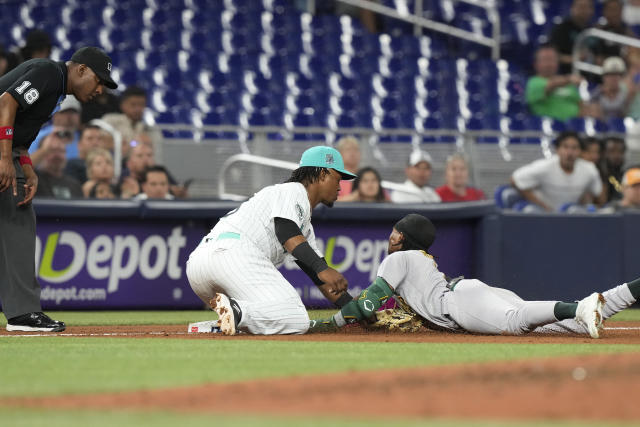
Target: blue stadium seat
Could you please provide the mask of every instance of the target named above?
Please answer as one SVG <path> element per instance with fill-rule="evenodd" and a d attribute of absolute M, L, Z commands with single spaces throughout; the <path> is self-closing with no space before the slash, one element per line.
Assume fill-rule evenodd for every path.
<path fill-rule="evenodd" d="M 577 117 L 569 120 L 565 123 L 564 122 L 564 126 L 562 130 L 569 130 L 581 133 L 585 132 L 585 119 L 581 117 Z M 560 127 L 560 123 L 557 123 L 556 126 Z"/>
<path fill-rule="evenodd" d="M 619 133 L 626 133 L 626 127 L 624 121 L 624 119 L 620 118 L 612 118 L 607 121 L 607 126 L 609 131 Z"/>
<path fill-rule="evenodd" d="M 162 124 L 171 124 L 176 122 L 176 118 L 172 110 L 167 110 L 167 111 L 156 113 L 155 118 L 156 122 Z"/>
<path fill-rule="evenodd" d="M 509 185 L 501 185 L 496 188 L 494 194 L 494 199 L 497 206 L 502 209 L 511 209 L 515 204 L 524 200 L 519 193 L 513 186 Z"/>

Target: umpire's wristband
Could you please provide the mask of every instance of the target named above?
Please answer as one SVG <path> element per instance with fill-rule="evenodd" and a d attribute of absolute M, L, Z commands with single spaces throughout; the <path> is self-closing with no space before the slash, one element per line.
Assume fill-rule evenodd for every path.
<path fill-rule="evenodd" d="M 311 247 L 307 241 L 306 241 L 296 246 L 291 253 L 296 259 L 305 264 L 316 274 L 321 272 L 328 268 L 328 266 L 325 260 L 317 255 L 317 254 Z"/>

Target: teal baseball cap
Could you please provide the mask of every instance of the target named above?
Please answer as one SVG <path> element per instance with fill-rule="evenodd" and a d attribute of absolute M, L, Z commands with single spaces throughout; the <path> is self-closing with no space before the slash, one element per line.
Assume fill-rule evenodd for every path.
<path fill-rule="evenodd" d="M 302 167 L 317 167 L 333 169 L 340 173 L 342 177 L 341 180 L 352 180 L 357 176 L 345 170 L 343 159 L 339 151 L 334 148 L 327 146 L 316 146 L 306 150 L 302 155 L 299 166 Z"/>

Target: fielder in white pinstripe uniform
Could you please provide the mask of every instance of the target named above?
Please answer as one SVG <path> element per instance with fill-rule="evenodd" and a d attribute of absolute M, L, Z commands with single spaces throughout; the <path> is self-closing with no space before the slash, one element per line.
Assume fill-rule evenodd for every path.
<path fill-rule="evenodd" d="M 311 219 L 313 209 L 319 202 L 331 207 L 337 198 L 340 180 L 356 177 L 346 171 L 340 153 L 331 147 L 317 146 L 303 152 L 299 167 L 286 183 L 266 187 L 221 219 L 189 257 L 186 271 L 191 287 L 198 296 L 218 313 L 222 332 L 232 336 L 239 329 L 254 334 L 286 334 L 305 333 L 310 325 L 308 314 L 297 292 L 276 268 L 284 262 L 286 256 L 292 256 L 331 302 L 341 305 L 352 299 L 346 292 L 347 282 L 342 274 L 328 267 L 316 244 Z"/>

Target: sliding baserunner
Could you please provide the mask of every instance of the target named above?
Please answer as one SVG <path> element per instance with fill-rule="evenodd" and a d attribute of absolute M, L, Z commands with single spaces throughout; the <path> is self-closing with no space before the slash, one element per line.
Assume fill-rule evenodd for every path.
<path fill-rule="evenodd" d="M 434 240 L 436 229 L 430 220 L 418 214 L 410 214 L 396 223 L 389 238 L 388 249 L 389 256 L 379 266 L 376 280 L 353 301 L 343 307 L 332 318 L 311 322 L 310 332 L 332 330 L 351 323 L 373 321 L 380 317 L 379 308 L 391 297 L 397 298 L 408 306 L 396 317 L 401 318 L 408 310 L 411 317 L 417 314 L 424 325 L 434 329 L 496 335 L 518 335 L 530 332 L 565 332 L 589 334 L 593 338 L 598 338 L 602 328 L 603 320 L 632 305 L 640 295 L 640 279 L 620 285 L 601 294 L 596 292 L 577 302 L 541 301 L 526 301 L 511 291 L 490 286 L 477 279 L 449 279 L 439 270 L 435 261 L 428 251 Z"/>

